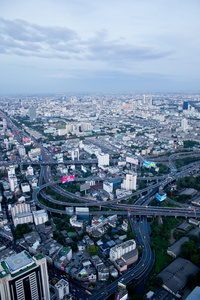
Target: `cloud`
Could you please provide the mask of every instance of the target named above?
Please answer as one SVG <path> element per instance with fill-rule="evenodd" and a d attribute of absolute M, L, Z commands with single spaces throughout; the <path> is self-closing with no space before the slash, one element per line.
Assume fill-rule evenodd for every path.
<path fill-rule="evenodd" d="M 126 42 L 125 38 L 121 38 L 114 40 L 110 40 L 108 34 L 105 30 L 96 33 L 94 37 L 86 40 L 81 39 L 76 31 L 65 27 L 51 26 L 42 26 L 22 20 L 17 20 L 11 21 L 0 18 L 0 53 L 3 54 L 25 56 L 39 57 L 48 59 L 53 58 L 57 58 L 63 60 L 70 60 L 97 61 L 114 64 L 124 64 L 139 61 L 160 59 L 170 55 L 173 51 L 164 51 L 148 45 L 140 45 Z"/>

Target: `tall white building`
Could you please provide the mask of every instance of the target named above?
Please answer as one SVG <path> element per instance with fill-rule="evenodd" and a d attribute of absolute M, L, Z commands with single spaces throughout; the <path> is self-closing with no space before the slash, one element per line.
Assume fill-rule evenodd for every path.
<path fill-rule="evenodd" d="M 36 225 L 38 225 L 43 224 L 48 221 L 48 215 L 46 211 L 44 210 L 39 210 L 37 211 L 33 211 L 33 216 L 35 224 Z"/>
<path fill-rule="evenodd" d="M 82 123 L 81 126 L 81 130 L 84 131 L 91 131 L 93 129 L 93 125 L 92 127 L 91 123 Z"/>
<path fill-rule="evenodd" d="M 32 166 L 28 166 L 27 169 L 26 176 L 33 176 L 34 175 L 34 171 Z"/>
<path fill-rule="evenodd" d="M 50 300 L 49 284 L 48 279 L 47 264 L 46 259 L 43 255 L 39 254 L 32 257 L 25 251 L 24 251 L 8 258 L 0 263 L 0 288 L 1 300 L 25 300 L 27 299 L 32 300 L 36 300 L 40 299 L 45 300 Z"/>
<path fill-rule="evenodd" d="M 3 129 L 6 129 L 7 127 L 7 122 L 5 118 L 3 120 Z"/>
<path fill-rule="evenodd" d="M 31 212 L 30 205 L 31 204 L 27 204 L 24 202 L 22 203 L 18 203 L 12 206 L 11 209 L 11 213 L 13 221 L 15 227 L 19 224 L 29 223 L 30 221 L 32 224 L 33 220 L 33 216 Z"/>
<path fill-rule="evenodd" d="M 103 182 L 103 190 L 105 190 L 108 194 L 109 192 L 109 194 L 113 192 L 113 183 L 107 182 Z"/>
<path fill-rule="evenodd" d="M 10 186 L 10 189 L 13 193 L 18 185 L 17 183 L 17 179 L 16 175 L 10 175 L 8 178 Z"/>
<path fill-rule="evenodd" d="M 122 185 L 121 183 L 121 188 L 127 190 L 136 190 L 136 183 L 137 179 L 137 175 L 136 173 L 134 174 L 126 174 L 126 179 L 124 179 Z"/>
<path fill-rule="evenodd" d="M 23 193 L 31 192 L 30 191 L 30 185 L 26 182 L 21 184 L 21 189 Z"/>
<path fill-rule="evenodd" d="M 121 244 L 115 246 L 110 249 L 110 260 L 113 261 L 114 261 L 120 258 L 125 254 L 132 251 L 132 250 L 136 249 L 136 244 L 135 240 L 131 239 L 133 240 L 129 240 Z"/>
<path fill-rule="evenodd" d="M 79 159 L 79 149 L 77 148 L 75 149 L 73 149 L 71 153 L 72 160 L 74 160 L 76 157 L 78 161 Z"/>
<path fill-rule="evenodd" d="M 26 155 L 26 151 L 24 146 L 23 145 L 19 145 L 18 149 L 20 157 L 24 157 Z"/>
<path fill-rule="evenodd" d="M 107 166 L 109 166 L 109 154 L 100 153 L 98 156 L 98 167 Z"/>
<path fill-rule="evenodd" d="M 183 130 L 184 131 L 188 130 L 188 120 L 184 118 L 181 123 L 181 126 Z"/>
<path fill-rule="evenodd" d="M 15 175 L 15 167 L 13 166 L 11 166 L 7 168 L 8 173 L 8 177 L 11 175 Z"/>

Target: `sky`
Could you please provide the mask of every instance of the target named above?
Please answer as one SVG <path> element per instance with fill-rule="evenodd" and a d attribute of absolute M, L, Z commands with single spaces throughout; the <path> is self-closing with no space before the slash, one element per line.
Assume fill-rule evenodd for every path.
<path fill-rule="evenodd" d="M 0 94 L 38 93 L 115 92 L 140 92 L 144 93 L 167 92 L 200 92 L 200 20 L 199 16 L 200 6 L 199 0 L 103 0 L 24 0 L 0 0 Z"/>

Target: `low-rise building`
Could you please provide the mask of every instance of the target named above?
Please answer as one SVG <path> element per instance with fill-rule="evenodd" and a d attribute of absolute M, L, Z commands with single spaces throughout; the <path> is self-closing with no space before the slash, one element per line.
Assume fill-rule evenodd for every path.
<path fill-rule="evenodd" d="M 160 273 L 159 272 L 158 277 L 161 277 L 163 281 L 163 287 L 170 292 L 175 295 L 186 285 L 188 277 L 191 274 L 195 274 L 199 271 L 199 267 L 198 267 L 189 261 L 185 259 L 179 257 L 175 260 Z"/>
<path fill-rule="evenodd" d="M 167 249 L 167 254 L 173 257 L 174 258 L 176 258 L 181 252 L 181 248 L 183 243 L 187 241 L 188 242 L 189 242 L 189 238 L 187 237 L 183 237 Z"/>

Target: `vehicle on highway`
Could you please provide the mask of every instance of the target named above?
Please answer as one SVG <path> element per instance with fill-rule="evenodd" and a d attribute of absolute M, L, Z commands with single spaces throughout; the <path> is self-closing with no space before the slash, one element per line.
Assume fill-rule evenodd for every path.
<path fill-rule="evenodd" d="M 86 293 L 91 296 L 92 296 L 92 293 L 87 290 L 85 290 L 85 294 Z"/>

